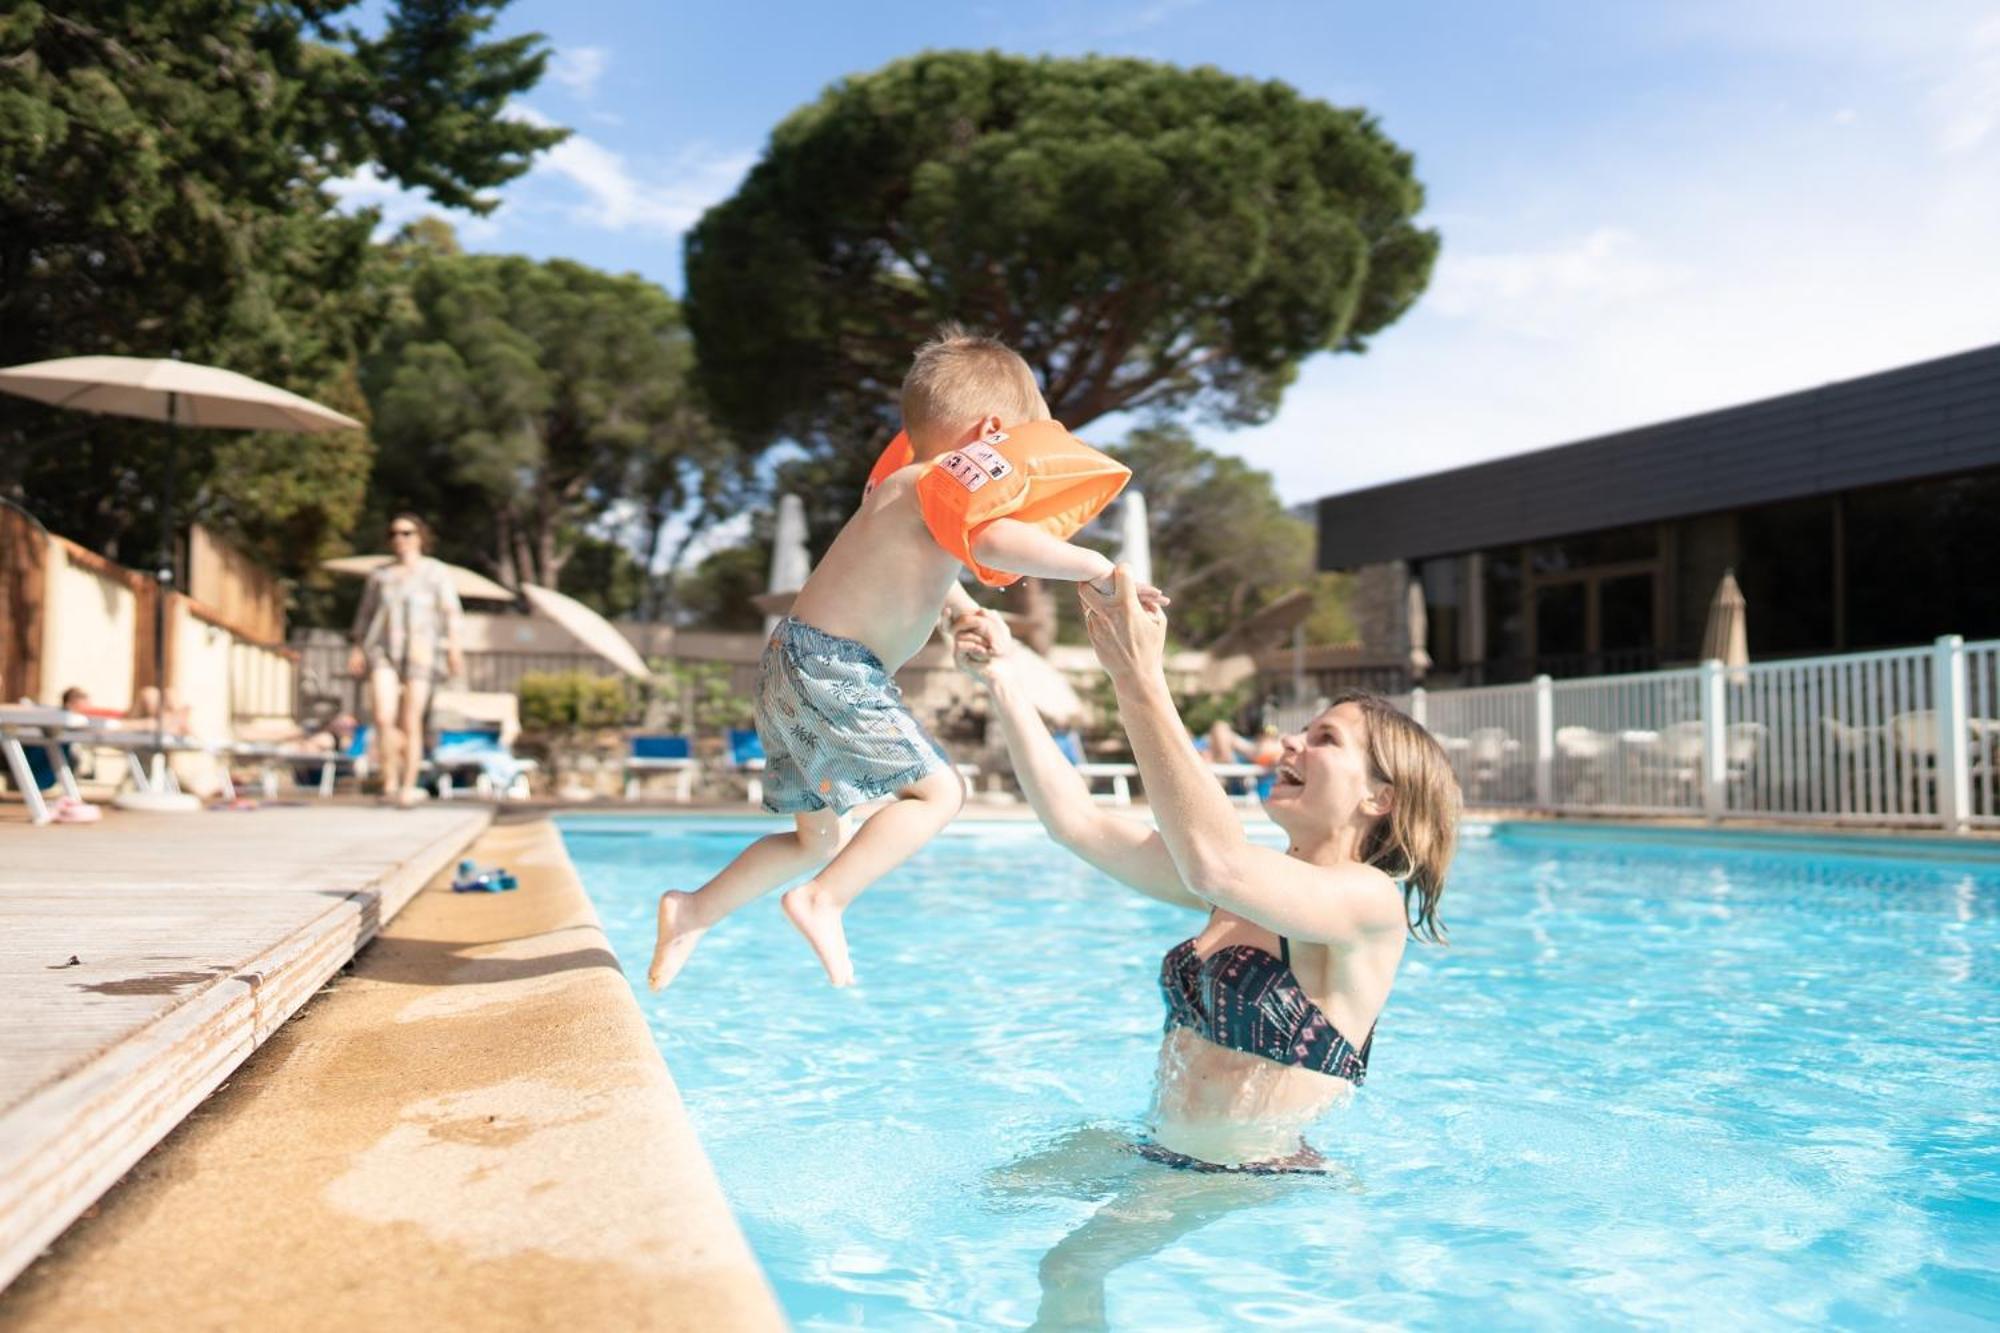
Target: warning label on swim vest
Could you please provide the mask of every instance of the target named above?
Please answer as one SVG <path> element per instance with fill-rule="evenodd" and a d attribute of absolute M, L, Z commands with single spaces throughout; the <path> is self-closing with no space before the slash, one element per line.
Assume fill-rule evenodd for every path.
<path fill-rule="evenodd" d="M 988 443 L 982 442 L 942 456 L 936 465 L 971 492 L 975 492 L 990 481 L 1002 479 L 1012 472 L 1014 466 Z M 1005 435 L 1000 435 L 992 438 L 1004 439 Z"/>

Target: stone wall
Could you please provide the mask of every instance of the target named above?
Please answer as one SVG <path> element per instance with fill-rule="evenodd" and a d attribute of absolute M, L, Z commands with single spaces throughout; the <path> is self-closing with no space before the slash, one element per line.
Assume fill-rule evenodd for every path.
<path fill-rule="evenodd" d="M 1355 572 L 1350 585 L 1350 611 L 1364 655 L 1370 658 L 1407 661 L 1409 655 L 1410 641 L 1408 612 L 1409 566 L 1402 560 L 1364 566 Z"/>

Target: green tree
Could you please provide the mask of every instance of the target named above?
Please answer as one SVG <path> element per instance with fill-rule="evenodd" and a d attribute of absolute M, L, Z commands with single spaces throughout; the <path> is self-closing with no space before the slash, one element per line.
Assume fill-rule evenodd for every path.
<path fill-rule="evenodd" d="M 436 516 L 447 554 L 493 570 L 501 579 L 555 586 L 584 532 L 621 506 L 635 506 L 653 529 L 653 546 L 665 519 L 718 492 L 715 477 L 740 472 L 741 458 L 692 401 L 688 381 L 692 351 L 677 306 L 664 290 L 634 275 L 609 275 L 572 262 L 441 253 L 433 243 L 405 256 L 407 275 L 394 319 L 363 371 L 382 448 L 376 464 L 374 508 L 407 507 Z"/>
<path fill-rule="evenodd" d="M 771 558 L 771 543 L 767 535 L 748 543 L 718 550 L 706 556 L 692 572 L 682 577 L 674 587 L 677 612 L 692 625 L 704 629 L 731 631 L 754 631 L 762 628 L 764 617 L 751 600 L 765 590 Z"/>
<path fill-rule="evenodd" d="M 701 350 L 703 382 L 723 419 L 749 442 L 791 438 L 809 451 L 786 484 L 811 497 L 817 533 L 846 514 L 871 456 L 895 426 L 897 390 L 912 348 L 944 318 L 960 319 L 1017 347 L 1039 375 L 1055 416 L 1074 429 L 1115 411 L 1191 412 L 1238 424 L 1268 418 L 1302 358 L 1322 350 L 1358 351 L 1406 310 L 1427 282 L 1438 239 L 1413 221 L 1424 200 L 1409 157 L 1362 111 L 1317 103 L 1284 85 L 1128 59 L 1030 59 L 994 53 L 930 53 L 843 81 L 781 123 L 738 193 L 706 214 L 685 243 L 689 320 Z"/>
<path fill-rule="evenodd" d="M 490 189 L 524 172 L 534 154 L 563 135 L 502 116 L 507 100 L 537 82 L 546 56 L 538 38 L 485 39 L 502 0 L 396 0 L 373 32 L 342 19 L 359 5 L 333 0 L 291 5 L 270 0 L 77 0 L 57 6 L 25 2 L 0 10 L 0 364 L 87 353 L 178 354 L 273 381 L 365 418 L 354 367 L 380 311 L 369 238 L 378 216 L 339 214 L 329 183 L 368 168 L 454 207 L 491 208 Z M 358 514 L 372 446 L 364 433 L 313 438 L 183 432 L 182 517 L 215 523 L 285 572 L 299 573 L 336 544 Z M 143 556 L 154 546 L 164 449 L 159 427 L 67 413 L 0 398 L 0 482 L 60 531 L 112 555 Z"/>
<path fill-rule="evenodd" d="M 1139 428 L 1111 452 L 1141 477 L 1148 508 L 1154 580 L 1174 598 L 1171 620 L 1177 637 L 1191 646 L 1205 646 L 1270 601 L 1305 584 L 1312 575 L 1314 534 L 1310 524 L 1285 510 L 1270 475 L 1237 458 L 1201 448 L 1181 426 Z"/>
<path fill-rule="evenodd" d="M 640 611 L 646 596 L 646 571 L 629 547 L 618 541 L 584 532 L 571 539 L 571 555 L 562 568 L 559 589 L 609 618 L 629 617 Z"/>

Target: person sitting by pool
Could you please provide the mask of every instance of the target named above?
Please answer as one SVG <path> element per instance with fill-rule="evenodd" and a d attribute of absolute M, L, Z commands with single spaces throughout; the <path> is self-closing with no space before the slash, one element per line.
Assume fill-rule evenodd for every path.
<path fill-rule="evenodd" d="M 1160 828 L 1098 808 L 1014 679 L 1005 626 L 988 611 L 964 617 L 953 629 L 958 665 L 986 686 L 1026 798 L 1056 841 L 1102 871 L 1148 896 L 1208 913 L 1203 929 L 1165 954 L 1159 979 L 1167 1016 L 1145 1157 L 1183 1169 L 1270 1172 L 1314 1170 L 1321 1159 L 1302 1139 L 1306 1125 L 1351 1094 L 1366 1076 L 1375 1028 L 1411 936 L 1442 942 L 1438 908 L 1454 846 L 1461 797 L 1443 751 L 1421 726 L 1377 696 L 1358 692 L 1338 698 L 1298 734 L 1285 737 L 1266 811 L 1291 842 L 1284 853 L 1250 841 L 1235 810 L 1186 740 L 1163 674 L 1166 615 L 1142 603 L 1128 572 L 1119 567 L 1112 595 L 1082 589 L 1086 628 L 1117 693 L 1118 708 Z"/>
<path fill-rule="evenodd" d="M 123 730 L 150 731 L 157 727 L 166 735 L 184 737 L 192 732 L 191 710 L 181 702 L 177 693 L 170 688 L 163 697 L 160 688 L 149 684 L 139 690 L 120 724 Z"/>

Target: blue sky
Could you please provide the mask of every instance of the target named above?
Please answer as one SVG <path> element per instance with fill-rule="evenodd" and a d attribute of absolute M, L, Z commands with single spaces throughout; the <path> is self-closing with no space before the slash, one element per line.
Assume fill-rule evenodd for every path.
<path fill-rule="evenodd" d="M 1272 471 L 1291 502 L 1468 463 L 2000 341 L 2000 0 L 1927 0 L 1923 6 L 1735 0 L 1484 4 L 1119 0 L 1115 3 L 654 5 L 634 0 L 516 0 L 502 27 L 546 34 L 557 59 L 521 109 L 577 131 L 506 191 L 490 219 L 457 219 L 470 248 L 564 257 L 650 276 L 678 293 L 680 235 L 705 207 L 730 193 L 778 120 L 840 77 L 927 47 L 1126 54 L 1281 80 L 1336 104 L 1366 106 L 1415 157 L 1445 252 L 1426 297 L 1366 355 L 1312 359 L 1272 423 L 1248 430 L 1202 430 L 1204 440 Z M 374 182 L 360 181 L 350 197 L 386 206 L 392 221 L 429 209 Z"/>

